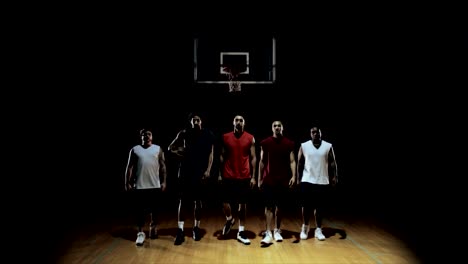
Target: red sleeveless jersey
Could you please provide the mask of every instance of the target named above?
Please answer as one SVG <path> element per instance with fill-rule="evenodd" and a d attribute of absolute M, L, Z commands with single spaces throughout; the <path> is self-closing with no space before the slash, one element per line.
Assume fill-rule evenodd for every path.
<path fill-rule="evenodd" d="M 246 179 L 251 177 L 250 172 L 250 150 L 254 136 L 244 131 L 242 135 L 238 139 L 234 134 L 234 132 L 230 132 L 223 135 L 224 153 L 224 163 L 223 174 L 224 178 L 233 179 Z"/>

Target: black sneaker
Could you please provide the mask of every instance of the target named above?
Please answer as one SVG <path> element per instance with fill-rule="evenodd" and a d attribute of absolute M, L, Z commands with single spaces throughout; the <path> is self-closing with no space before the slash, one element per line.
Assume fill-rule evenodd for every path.
<path fill-rule="evenodd" d="M 177 232 L 176 239 L 175 237 L 174 245 L 181 245 L 185 240 L 183 230 L 179 228 Z"/>
<path fill-rule="evenodd" d="M 155 227 L 151 227 L 150 230 L 150 239 L 157 239 L 158 237 L 157 231 Z"/>
<path fill-rule="evenodd" d="M 246 245 L 250 245 L 251 242 L 250 241 L 245 235 L 245 232 L 243 231 L 239 231 L 241 232 L 238 232 L 237 236 L 237 240 L 242 243 Z"/>
<path fill-rule="evenodd" d="M 223 233 L 222 231 L 223 236 L 226 236 L 230 231 L 235 222 L 235 220 L 233 217 L 231 220 L 227 220 L 223 228 Z"/>
<path fill-rule="evenodd" d="M 193 238 L 195 241 L 199 241 L 201 238 L 200 231 L 199 227 L 195 226 L 193 229 Z"/>

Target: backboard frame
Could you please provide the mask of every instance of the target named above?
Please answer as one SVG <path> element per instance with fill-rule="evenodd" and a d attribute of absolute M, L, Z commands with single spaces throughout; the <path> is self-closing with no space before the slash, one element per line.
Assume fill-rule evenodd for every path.
<path fill-rule="evenodd" d="M 229 84 L 230 82 L 227 77 L 228 72 L 224 70 L 224 64 L 225 56 L 245 56 L 246 66 L 245 71 L 240 72 L 239 76 L 241 76 L 239 82 L 242 84 L 274 84 L 277 80 L 277 60 L 276 62 L 277 52 L 276 47 L 277 45 L 275 36 L 264 38 L 268 43 L 268 48 L 263 52 L 268 58 L 267 62 L 264 60 L 261 62 L 266 64 L 262 69 L 265 78 L 261 78 L 253 77 L 254 72 L 252 72 L 252 53 L 248 50 L 246 50 L 241 47 L 232 47 L 220 50 L 216 57 L 220 60 L 215 62 L 213 57 L 213 63 L 218 65 L 212 65 L 213 67 L 220 68 L 212 75 L 217 74 L 216 78 L 202 78 L 200 68 L 200 62 L 199 64 L 200 57 L 204 55 L 200 53 L 200 37 L 193 37 L 193 82 L 197 84 Z M 249 75 L 251 79 L 245 78 Z M 248 46 L 249 38 L 246 41 Z M 258 42 L 253 44 L 258 46 Z M 255 42 L 255 39 L 251 40 Z"/>

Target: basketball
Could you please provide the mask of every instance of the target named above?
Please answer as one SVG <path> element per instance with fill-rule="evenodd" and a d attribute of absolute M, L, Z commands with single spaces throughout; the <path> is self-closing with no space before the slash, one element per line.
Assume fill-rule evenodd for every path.
<path fill-rule="evenodd" d="M 185 148 L 183 147 L 179 147 L 176 149 L 177 153 L 182 154 L 185 152 Z"/>
<path fill-rule="evenodd" d="M 185 152 L 185 148 L 183 147 L 177 147 L 175 150 L 174 154 L 178 159 L 179 157 L 179 159 L 184 157 Z"/>

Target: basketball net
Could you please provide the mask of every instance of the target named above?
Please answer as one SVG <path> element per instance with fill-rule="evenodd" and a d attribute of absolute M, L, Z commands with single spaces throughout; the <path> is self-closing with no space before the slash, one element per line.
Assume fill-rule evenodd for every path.
<path fill-rule="evenodd" d="M 238 80 L 238 76 L 239 74 L 228 67 L 224 67 L 226 68 L 224 69 L 227 73 L 229 89 L 229 92 L 240 92 L 241 90 L 241 81 Z"/>

